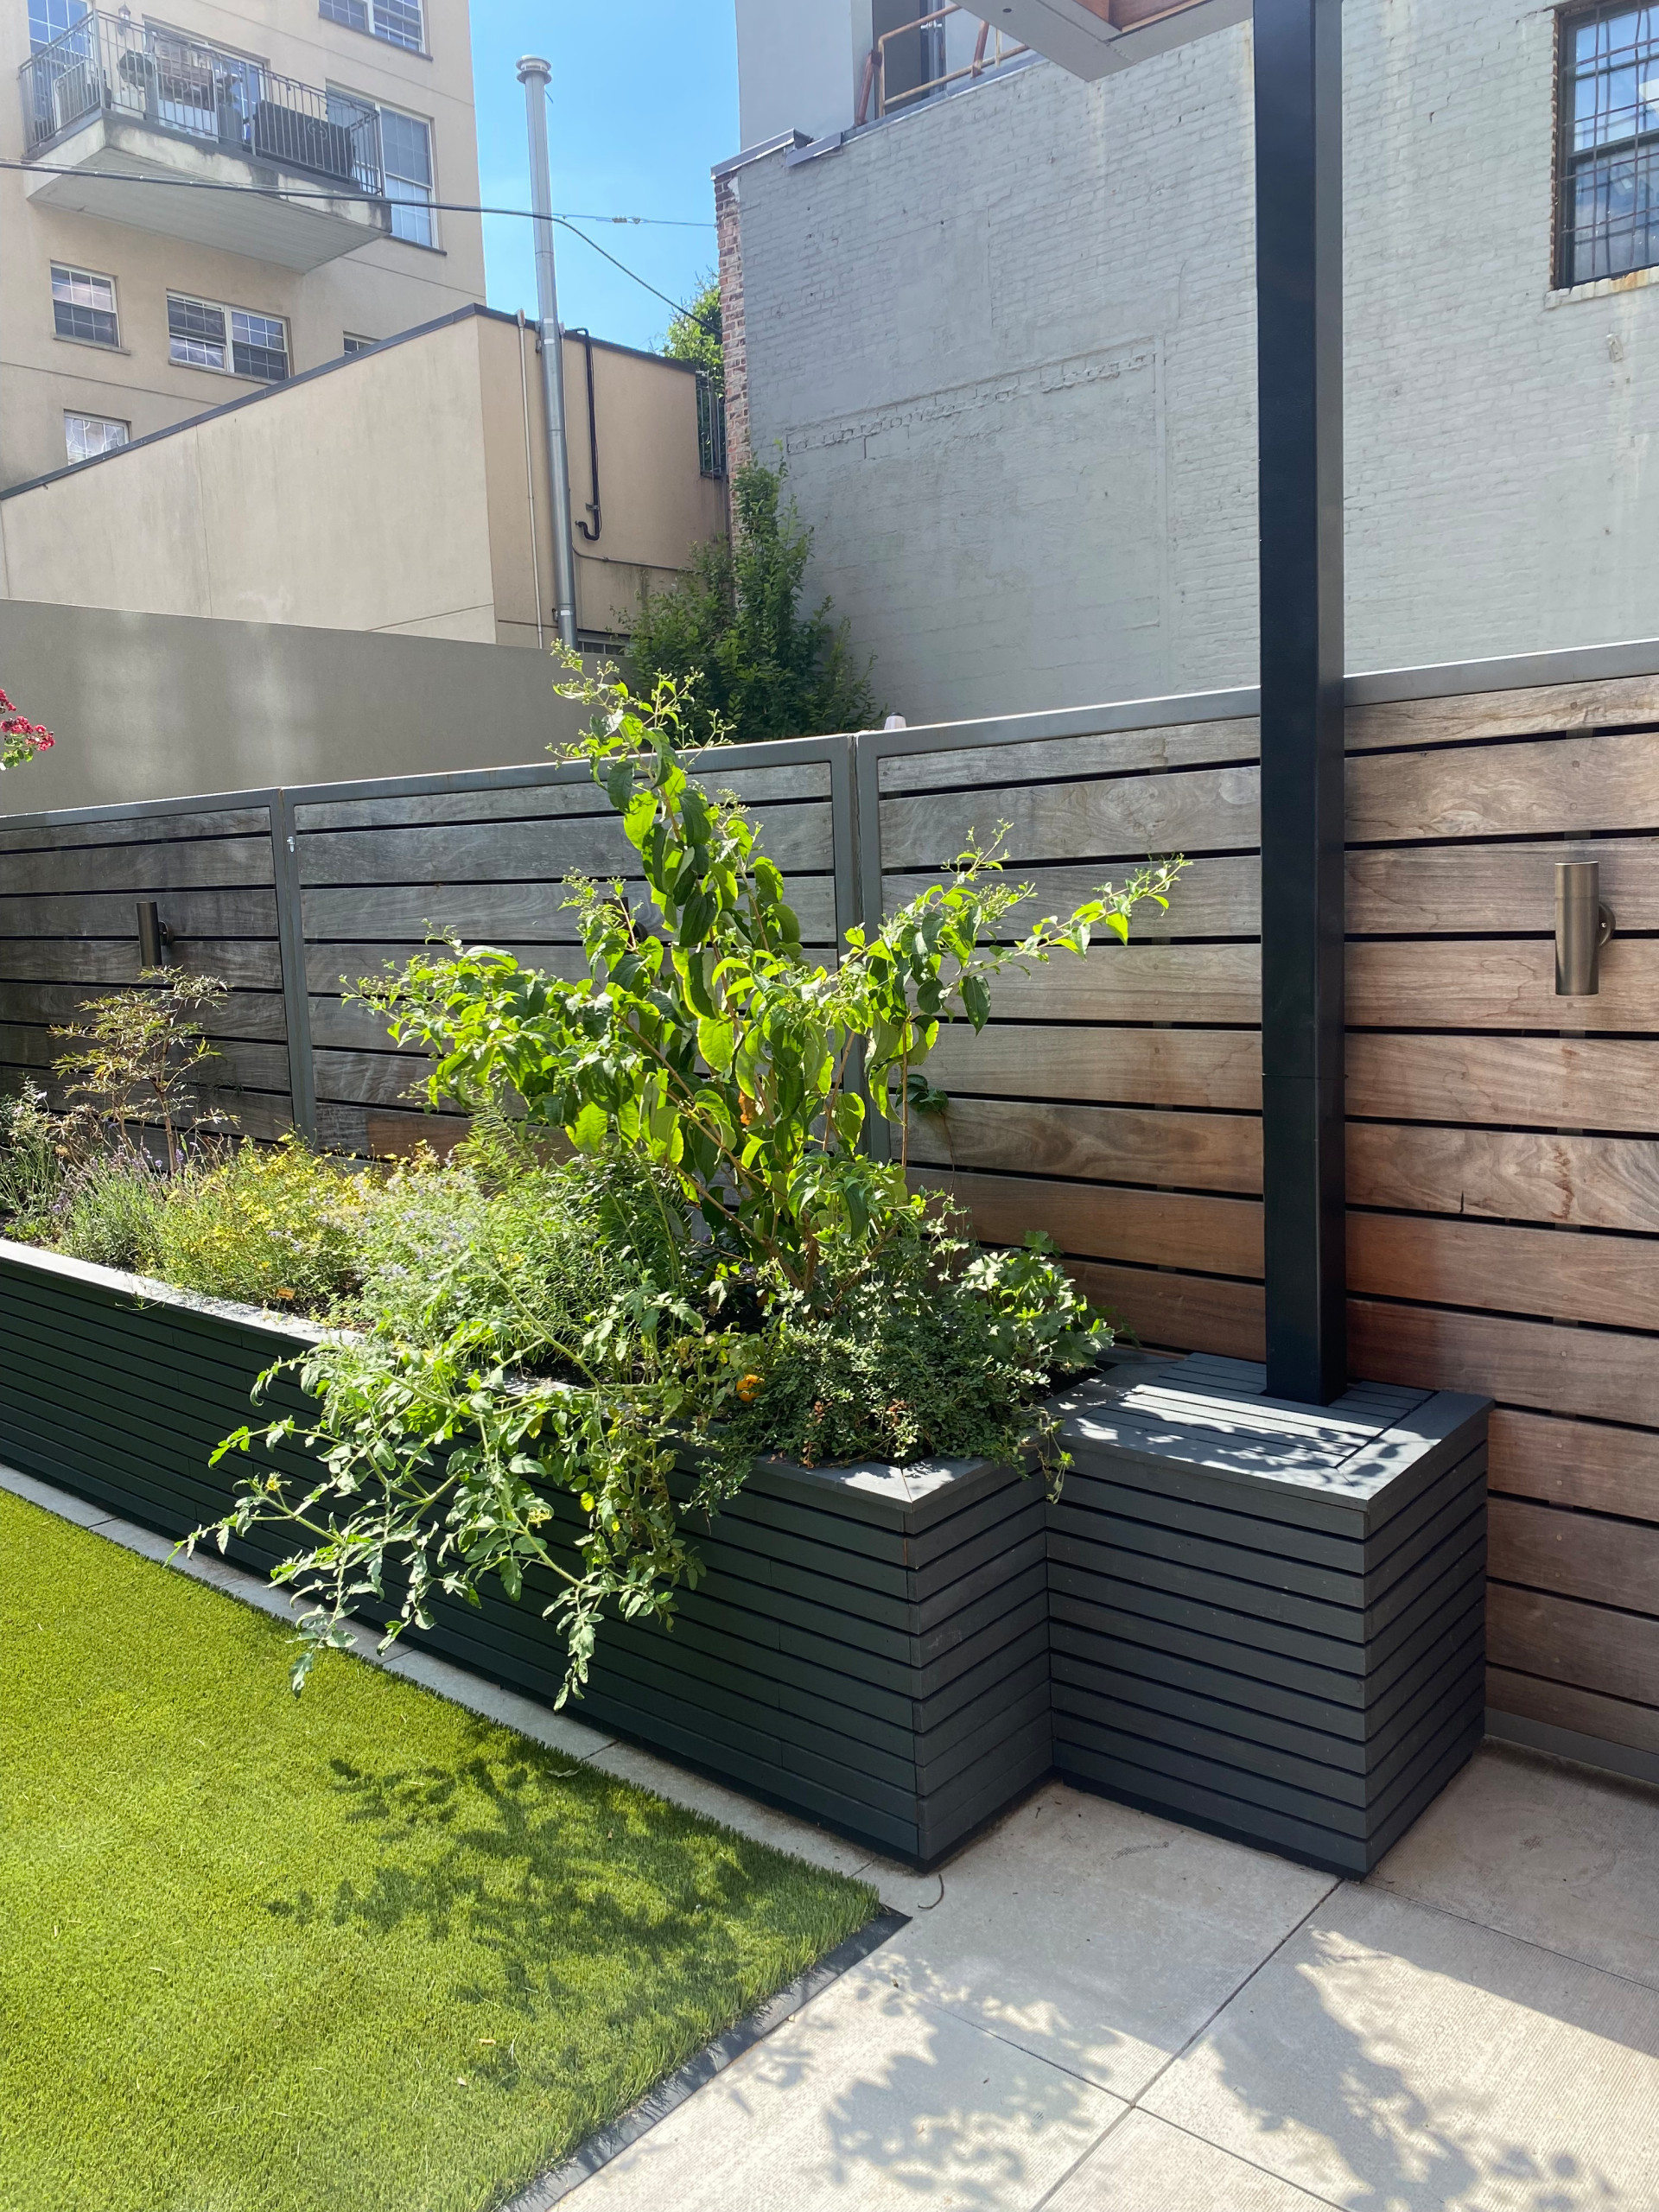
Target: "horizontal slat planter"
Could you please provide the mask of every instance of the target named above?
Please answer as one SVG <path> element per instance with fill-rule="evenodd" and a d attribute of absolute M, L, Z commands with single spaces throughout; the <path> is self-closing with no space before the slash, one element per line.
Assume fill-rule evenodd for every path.
<path fill-rule="evenodd" d="M 1471 1397 L 1362 1385 L 1323 1413 L 1265 1401 L 1260 1368 L 1200 1356 L 1122 1382 L 1066 1423 L 1075 1465 L 1050 1523 L 1055 1764 L 1073 1782 L 1344 1872 L 1366 1873 L 1474 1750 L 1483 1733 L 1486 1405 Z"/>
<path fill-rule="evenodd" d="M 1364 1871 L 1405 1828 L 1478 1739 L 1484 1687 L 1485 1411 L 1479 1401 L 1369 1385 L 1324 1414 L 1262 1402 L 1261 1371 L 1226 1359 L 1123 1354 L 1117 1366 L 1058 1401 L 1075 1464 L 1057 1504 L 1027 1476 L 994 1463 L 809 1469 L 766 1460 L 699 1541 L 705 1578 L 680 1598 L 674 1627 L 608 1622 L 579 1715 L 918 1865 L 934 1864 L 1057 1765 L 1073 1780 L 1343 1871 Z M 174 1537 L 215 1517 L 230 1502 L 236 1471 L 207 1465 L 215 1443 L 246 1419 L 254 1378 L 312 1341 L 305 1326 L 0 1243 L 0 1459 Z M 440 1606 L 429 1644 L 486 1676 L 550 1700 L 563 1681 L 563 1649 L 541 1615 L 554 1583 L 533 1573 L 524 1602 Z M 1548 1509 L 1515 1504 L 1500 1533 L 1511 1554 L 1522 1544 L 1549 1536 Z M 553 1541 L 573 1554 L 581 1516 L 563 1496 L 554 1497 Z M 268 1570 L 278 1550 L 270 1541 L 232 1548 L 241 1564 Z M 272 1410 L 302 1410 L 296 1386 L 274 1392 Z"/>
<path fill-rule="evenodd" d="M 932 1863 L 1050 1770 L 1047 1567 L 1044 1492 L 1033 1478 L 992 1463 L 811 1470 L 767 1461 L 699 1542 L 708 1573 L 696 1590 L 683 1593 L 675 1629 L 609 1623 L 580 1715 L 919 1864 Z M 235 1485 L 232 1465 L 207 1465 L 216 1442 L 249 1418 L 249 1391 L 261 1371 L 311 1341 L 305 1328 L 18 1246 L 0 1243 L 0 1320 L 9 1352 L 0 1369 L 0 1459 L 174 1537 L 222 1513 Z M 538 1602 L 442 1607 L 429 1643 L 490 1678 L 547 1698 L 557 1693 L 563 1653 Z M 266 1570 L 277 1547 L 234 1545 L 232 1557 Z M 555 1525 L 574 1538 L 575 1508 L 557 1499 Z M 275 1399 L 273 1411 L 299 1407 L 297 1390 Z"/>

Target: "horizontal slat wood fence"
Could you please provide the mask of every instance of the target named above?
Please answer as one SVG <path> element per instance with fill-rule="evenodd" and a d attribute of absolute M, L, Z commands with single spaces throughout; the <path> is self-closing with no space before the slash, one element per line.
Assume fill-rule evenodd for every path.
<path fill-rule="evenodd" d="M 604 797 L 584 772 L 552 770 L 449 779 L 436 791 L 416 781 L 291 795 L 308 1027 L 315 1093 L 316 1133 L 324 1142 L 349 1150 L 386 1153 L 434 1133 L 434 1122 L 408 1098 L 423 1062 L 392 1049 L 382 1025 L 345 994 L 347 984 L 402 963 L 435 934 L 497 944 L 553 973 L 579 973 L 575 918 L 565 904 L 568 877 L 620 878 L 642 896 L 637 861 Z M 735 794 L 756 815 L 762 845 L 790 877 L 806 943 L 829 951 L 852 919 L 851 741 L 834 738 L 785 747 L 733 747 L 702 770 L 711 787 Z"/>
<path fill-rule="evenodd" d="M 552 766 L 268 791 L 159 805 L 0 818 L 0 1086 L 14 1090 L 30 1077 L 58 1102 L 67 1094 L 51 1068 L 65 1045 L 52 1035 L 102 989 L 138 979 L 136 902 L 153 898 L 172 934 L 174 963 L 220 976 L 232 994 L 213 1015 L 214 1096 L 247 1135 L 270 1138 L 296 1125 L 332 1148 L 378 1154 L 404 1151 L 423 1138 L 443 1144 L 464 1124 L 423 1112 L 410 1094 L 424 1070 L 421 1057 L 395 1050 L 382 1025 L 347 995 L 349 985 L 401 965 L 426 942 L 448 933 L 501 946 L 552 972 L 577 973 L 576 924 L 565 902 L 568 877 L 620 878 L 642 893 L 620 823 L 583 768 Z M 856 916 L 851 738 L 722 749 L 700 768 L 712 789 L 735 794 L 760 821 L 760 842 L 788 874 L 805 943 L 828 953 Z"/>
<path fill-rule="evenodd" d="M 1493 1395 L 1490 1702 L 1513 1733 L 1659 1772 L 1659 645 L 1351 681 L 1349 912 L 1351 1305 L 1356 1376 Z M 932 1070 L 953 1103 L 911 1136 L 917 1175 L 955 1191 L 990 1239 L 1050 1230 L 1089 1288 L 1152 1344 L 1255 1358 L 1262 1352 L 1258 792 L 1254 694 L 1243 691 L 986 723 L 732 749 L 703 770 L 753 806 L 816 946 L 903 900 L 969 842 L 1005 825 L 1008 864 L 1036 887 L 1030 914 L 1065 910 L 1152 852 L 1181 849 L 1191 860 L 1167 916 L 1144 915 L 1128 949 L 1107 944 L 1007 980 L 984 1036 L 947 1031 Z M 419 1071 L 344 994 L 343 982 L 401 962 L 434 931 L 503 944 L 556 971 L 574 972 L 575 932 L 561 884 L 572 871 L 626 876 L 629 850 L 582 772 L 546 766 L 0 820 L 0 1084 L 49 1077 L 53 1027 L 96 990 L 136 976 L 135 899 L 156 898 L 183 960 L 233 984 L 216 1030 L 225 1100 L 255 1135 L 298 1123 L 344 1149 L 388 1152 L 445 1129 L 407 1096 Z M 1554 865 L 1596 857 L 1619 924 L 1595 1000 L 1565 1001 L 1553 992 Z"/>
<path fill-rule="evenodd" d="M 280 811 L 277 794 L 266 794 L 34 818 L 0 817 L 0 1085 L 13 1091 L 30 1078 L 60 1103 L 67 1095 L 52 1064 L 66 1048 L 51 1029 L 70 1024 L 99 989 L 132 984 L 140 972 L 135 906 L 153 899 L 174 932 L 176 963 L 230 982 L 232 994 L 208 1023 L 219 1056 L 211 1067 L 213 1097 L 249 1135 L 270 1138 L 293 1124 L 294 1112 L 277 898 Z"/>
<path fill-rule="evenodd" d="M 1539 681 L 1522 664 L 1356 680 L 1349 688 L 1349 1274 L 1355 1375 L 1493 1395 L 1490 1704 L 1509 1733 L 1659 1777 L 1659 648 L 1540 658 Z M 932 1067 L 952 1106 L 913 1125 L 910 1154 L 919 1179 L 955 1191 L 990 1239 L 1049 1230 L 1090 1291 L 1117 1309 L 1148 1344 L 1259 1359 L 1262 1355 L 1259 898 L 1254 698 L 1240 694 L 860 741 L 864 895 L 891 910 L 969 839 L 1005 824 L 1008 865 L 1037 891 L 1028 916 L 1065 908 L 1153 850 L 1190 856 L 1168 915 L 1141 921 L 1132 945 L 1056 961 L 1001 992 L 984 1037 L 950 1032 Z M 1560 859 L 1597 859 L 1618 923 L 1595 999 L 1565 1001 L 1554 993 L 1554 868 Z"/>

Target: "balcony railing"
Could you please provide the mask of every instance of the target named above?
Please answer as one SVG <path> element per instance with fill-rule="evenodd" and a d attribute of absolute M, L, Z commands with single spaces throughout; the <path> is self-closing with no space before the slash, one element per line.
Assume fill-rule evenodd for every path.
<path fill-rule="evenodd" d="M 947 67 L 945 27 L 949 17 L 968 12 L 951 0 L 884 33 L 877 38 L 866 59 L 855 119 L 860 124 L 929 99 L 960 81 L 978 78 L 1031 49 L 1005 38 L 1002 33 L 981 19 L 972 59 L 954 67 Z"/>
<path fill-rule="evenodd" d="M 99 115 L 133 122 L 287 168 L 298 168 L 378 198 L 385 194 L 378 115 L 332 103 L 325 92 L 274 73 L 257 62 L 175 33 L 103 14 L 89 14 L 23 63 L 20 74 L 28 156 L 37 156 L 55 142 Z"/>

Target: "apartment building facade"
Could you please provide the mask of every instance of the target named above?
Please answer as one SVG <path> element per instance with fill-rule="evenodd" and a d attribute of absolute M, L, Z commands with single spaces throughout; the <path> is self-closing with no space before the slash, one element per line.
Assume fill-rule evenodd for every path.
<path fill-rule="evenodd" d="M 1149 7 L 1144 0 L 1017 0 L 988 17 L 899 0 L 737 0 L 745 151 L 717 170 L 734 448 L 783 461 L 815 540 L 815 578 L 878 661 L 881 694 L 912 722 L 1254 681 L 1257 600 L 1251 27 L 1248 0 Z M 1348 636 L 1351 668 L 1414 664 L 1659 634 L 1659 505 L 1654 479 L 1659 361 L 1659 10 L 1618 0 L 1346 0 L 1345 73 Z M 1099 32 L 1095 82 L 1047 60 L 1062 11 L 1070 39 Z"/>
<path fill-rule="evenodd" d="M 480 196 L 467 0 L 169 0 L 165 16 L 87 6 L 85 0 L 0 0 L 0 62 L 16 86 L 0 102 L 0 490 L 109 451 L 485 298 L 481 222 L 435 203 L 475 204 Z"/>

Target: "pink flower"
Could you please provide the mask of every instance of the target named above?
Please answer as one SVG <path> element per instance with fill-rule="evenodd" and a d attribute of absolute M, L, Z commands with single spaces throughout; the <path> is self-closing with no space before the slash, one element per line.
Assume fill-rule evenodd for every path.
<path fill-rule="evenodd" d="M 17 709 L 3 690 L 0 689 L 0 769 L 21 765 L 54 746 L 54 739 L 43 726 L 32 722 Z"/>

